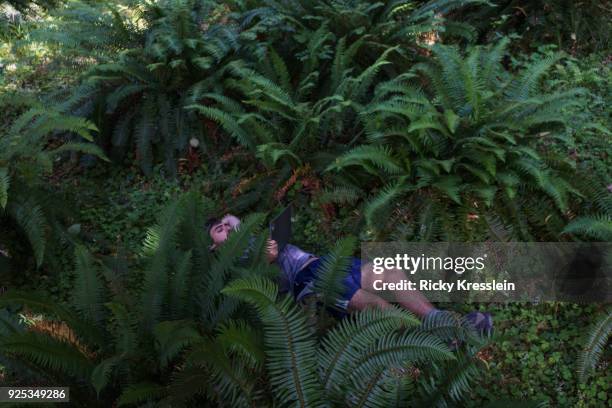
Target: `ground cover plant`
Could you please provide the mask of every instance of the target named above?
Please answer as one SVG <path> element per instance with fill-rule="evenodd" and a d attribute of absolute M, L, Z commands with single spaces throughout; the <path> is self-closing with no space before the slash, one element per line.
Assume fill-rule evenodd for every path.
<path fill-rule="evenodd" d="M 378 2 L 361 0 L 317 1 L 110 0 L 0 1 L 0 386 L 69 386 L 73 406 L 340 406 L 380 407 L 525 406 L 601 407 L 610 405 L 610 306 L 553 302 L 501 304 L 439 304 L 450 312 L 423 321 L 400 308 L 366 310 L 338 320 L 324 306 L 338 289 L 334 280 L 348 256 L 358 254 L 358 242 L 611 241 L 612 227 L 609 2 L 436 0 Z M 279 292 L 278 267 L 265 261 L 266 217 L 291 202 L 294 212 L 292 243 L 331 257 L 316 285 L 321 297 L 301 304 Z M 211 239 L 203 229 L 208 217 L 232 212 L 243 217 L 243 227 L 218 251 L 210 252 Z M 473 309 L 492 312 L 496 329 L 492 337 L 481 336 L 460 316 Z"/>

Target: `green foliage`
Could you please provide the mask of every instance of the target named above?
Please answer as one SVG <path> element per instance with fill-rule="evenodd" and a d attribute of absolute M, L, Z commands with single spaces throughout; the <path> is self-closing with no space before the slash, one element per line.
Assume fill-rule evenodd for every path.
<path fill-rule="evenodd" d="M 283 36 L 292 35 L 299 44 L 307 44 L 308 48 L 321 42 L 322 38 L 312 34 L 318 31 L 322 23 L 338 43 L 342 38 L 346 38 L 346 44 L 354 44 L 363 40 L 365 47 L 355 58 L 365 68 L 378 58 L 381 52 L 399 45 L 397 61 L 401 68 L 412 59 L 420 46 L 425 46 L 421 35 L 437 31 L 445 32 L 454 23 L 449 15 L 469 6 L 479 6 L 489 3 L 485 1 L 434 0 L 417 2 L 407 1 L 399 1 L 386 4 L 361 1 L 333 1 L 311 2 L 298 1 L 282 2 L 267 2 L 265 6 L 245 11 L 245 19 L 252 20 L 259 19 L 253 27 L 253 31 L 262 34 L 271 42 L 282 42 Z M 314 59 L 328 51 L 316 53 L 310 50 L 303 50 L 298 54 L 301 60 L 305 62 L 304 71 L 309 71 L 318 63 Z M 472 37 L 474 33 L 465 25 L 463 30 L 448 30 L 451 35 Z"/>
<path fill-rule="evenodd" d="M 334 324 L 321 309 L 316 317 L 279 294 L 271 279 L 279 272 L 264 261 L 263 214 L 247 218 L 223 248 L 212 253 L 202 227 L 207 215 L 270 210 L 290 200 L 296 209 L 293 241 L 316 253 L 331 250 L 315 284 L 321 308 L 333 305 L 355 241 L 337 236 L 418 241 L 609 240 L 611 235 L 609 29 L 609 2 L 521 1 L 476 1 L 231 1 L 166 0 L 153 1 L 10 1 L 22 14 L 0 11 L 0 87 L 3 91 L 0 149 L 0 291 L 24 281 L 25 287 L 0 296 L 0 342 L 0 383 L 70 385 L 73 405 L 254 406 L 601 406 L 609 403 L 608 344 L 610 315 L 598 307 L 563 304 L 491 305 L 499 336 L 492 344 L 474 337 L 454 314 L 421 323 L 400 309 L 364 310 Z M 64 159 L 103 157 L 100 147 L 128 168 L 71 166 Z M 455 338 L 465 343 L 451 354 L 447 346 Z M 26 290 L 34 285 L 45 289 L 53 298 Z M 74 253 L 74 273 L 62 271 Z"/>
<path fill-rule="evenodd" d="M 420 44 L 420 35 L 435 30 L 444 31 L 445 14 L 467 5 L 486 3 L 482 1 L 430 1 L 417 8 L 412 4 L 372 5 L 368 2 L 347 3 L 295 4 L 292 8 L 273 2 L 264 7 L 254 7 L 241 2 L 227 5 L 214 2 L 166 0 L 147 4 L 112 2 L 71 2 L 69 6 L 59 7 L 50 15 L 55 24 L 32 31 L 31 40 L 42 41 L 54 47 L 63 47 L 64 55 L 84 61 L 96 60 L 100 63 L 88 69 L 61 105 L 77 115 L 91 118 L 101 128 L 100 144 L 112 149 L 116 158 L 123 158 L 126 152 L 135 147 L 137 161 L 145 174 L 150 174 L 153 163 L 163 161 L 170 171 L 175 171 L 178 156 L 185 151 L 191 138 L 206 142 L 206 131 L 195 113 L 184 108 L 198 102 L 198 112 L 221 125 L 227 133 L 255 150 L 251 130 L 255 129 L 260 156 L 269 167 L 281 159 L 303 161 L 302 148 L 314 145 L 326 149 L 336 134 L 343 141 L 356 131 L 354 116 L 379 72 L 394 73 L 388 65 L 396 59 L 400 70 L 410 62 Z M 235 89 L 247 97 L 255 112 L 243 113 L 228 99 Z M 292 32 L 287 45 L 285 36 L 268 35 L 268 26 L 284 21 L 275 33 Z M 242 83 L 221 86 L 228 68 Z M 290 122 L 277 123 L 278 115 Z M 273 132 L 285 137 L 271 138 Z M 391 46 L 394 41 L 403 47 Z"/>
<path fill-rule="evenodd" d="M 493 217 L 503 224 L 506 235 L 525 240 L 535 232 L 558 236 L 562 228 L 555 229 L 554 225 L 562 224 L 573 198 L 584 197 L 577 184 L 572 184 L 573 166 L 571 162 L 542 148 L 543 144 L 553 140 L 561 142 L 568 140 L 567 129 L 571 112 L 584 107 L 586 90 L 577 88 L 547 93 L 538 92 L 540 79 L 555 61 L 554 57 L 532 63 L 521 72 L 514 74 L 504 69 L 500 63 L 508 41 L 502 41 L 493 47 L 473 47 L 464 56 L 453 46 L 434 45 L 432 61 L 415 66 L 414 71 L 378 85 L 373 101 L 365 107 L 362 115 L 368 139 L 376 151 L 368 152 L 361 146 L 350 150 L 339 157 L 327 170 L 352 171 L 344 179 L 352 186 L 361 187 L 374 181 L 381 189 L 365 203 L 364 214 L 368 225 L 379 230 L 390 221 L 387 215 L 391 206 L 410 192 L 410 201 L 421 208 L 437 209 L 436 213 L 444 223 L 452 225 L 457 238 L 465 239 L 473 228 L 487 229 L 486 217 Z M 540 214 L 546 214 L 547 224 L 542 233 Z M 408 213 L 409 223 L 420 223 L 412 214 Z M 384 167 L 374 168 L 370 163 L 386 163 Z M 470 223 L 467 213 L 479 221 Z M 432 225 L 422 224 L 422 228 L 432 229 Z"/>
<path fill-rule="evenodd" d="M 26 359 L 34 364 L 52 371 L 65 372 L 77 378 L 81 376 L 88 376 L 92 369 L 91 363 L 84 354 L 80 352 L 72 346 L 62 341 L 57 340 L 45 335 L 41 335 L 30 332 L 24 332 L 2 339 L 3 352 L 9 354 L 14 354 L 22 356 Z"/>
<path fill-rule="evenodd" d="M 421 34 L 443 29 L 444 15 L 463 6 L 483 3 L 479 1 L 430 1 L 418 7 L 408 1 L 387 5 L 359 1 L 355 2 L 291 2 L 291 5 L 272 1 L 259 8 L 239 8 L 249 34 L 263 40 L 259 44 L 246 46 L 254 55 L 227 65 L 228 77 L 224 83 L 225 95 L 210 92 L 194 94 L 201 102 L 188 107 L 215 122 L 238 143 L 248 148 L 269 170 L 307 165 L 318 171 L 323 170 L 339 149 L 359 143 L 364 134 L 357 116 L 370 98 L 373 87 L 380 78 L 393 77 L 397 71 L 410 66 L 422 42 Z"/>
<path fill-rule="evenodd" d="M 10 185 L 10 181 L 7 168 L 0 169 L 0 205 L 4 211 L 8 201 L 8 192 Z"/>
<path fill-rule="evenodd" d="M 463 404 L 468 407 L 489 406 L 483 401 L 490 401 L 493 393 L 500 402 L 534 400 L 547 401 L 549 406 L 599 407 L 604 405 L 609 397 L 611 376 L 605 366 L 605 358 L 597 365 L 588 383 L 579 383 L 577 357 L 585 349 L 588 331 L 606 315 L 605 308 L 600 305 L 582 305 L 553 302 L 536 304 L 510 304 L 487 307 L 495 316 L 496 332 L 500 335 L 493 344 L 488 347 L 480 357 L 486 362 L 488 369 L 481 371 L 480 385 L 473 388 L 470 399 Z M 534 376 L 535 371 L 541 375 Z"/>
<path fill-rule="evenodd" d="M 134 149 L 137 161 L 145 174 L 150 175 L 154 163 L 163 162 L 171 173 L 176 171 L 178 154 L 185 151 L 191 139 L 204 141 L 202 124 L 193 113 L 186 112 L 183 108 L 201 92 L 215 89 L 223 70 L 219 68 L 240 48 L 238 41 L 239 32 L 234 27 L 215 20 L 214 12 L 217 6 L 214 2 L 170 1 L 146 4 L 138 9 L 143 20 L 139 25 L 147 28 L 139 30 L 130 16 L 121 14 L 109 5 L 111 11 L 97 10 L 98 14 L 106 15 L 115 22 L 130 40 L 121 42 L 124 47 L 114 51 L 118 55 L 105 63 L 93 66 L 81 78 L 80 84 L 62 104 L 67 109 L 92 118 L 99 124 L 101 131 L 100 143 L 109 148 L 116 159 L 123 159 L 126 153 Z M 69 18 L 77 19 L 78 15 Z"/>
<path fill-rule="evenodd" d="M 387 406 L 398 393 L 413 393 L 416 383 L 408 378 L 405 370 L 416 365 L 422 368 L 448 361 L 451 367 L 456 359 L 437 331 L 445 321 L 431 321 L 422 327 L 413 315 L 394 307 L 387 310 L 367 310 L 345 319 L 319 339 L 308 313 L 287 296 L 279 296 L 276 284 L 269 278 L 277 274 L 259 253 L 265 240 L 256 237 L 264 217 L 258 214 L 246 218 L 225 244 L 213 253 L 209 252 L 210 239 L 201 232 L 206 213 L 213 212 L 213 205 L 188 192 L 165 209 L 142 243 L 142 286 L 136 290 L 121 287 L 122 278 L 109 262 L 99 262 L 80 245 L 75 250 L 75 284 L 73 297 L 64 305 L 46 299 L 42 296 L 13 291 L 0 296 L 0 306 L 23 306 L 31 313 L 42 313 L 42 321 L 23 326 L 13 326 L 10 317 L 2 316 L 3 328 L 0 332 L 1 358 L 16 367 L 23 363 L 49 383 L 69 385 L 75 405 L 102 404 L 115 401 L 120 405 L 157 402 L 177 406 L 189 406 L 198 401 L 214 404 L 228 403 L 235 407 L 277 403 L 299 406 L 327 405 L 329 400 L 338 406 Z M 333 295 L 341 259 L 350 253 L 355 240 L 346 240 L 340 243 L 324 267 L 324 275 L 316 288 L 324 294 Z M 471 387 L 471 381 L 462 379 L 448 392 L 459 395 Z M 254 305 L 258 318 L 252 315 L 242 302 Z M 443 382 L 444 371 L 433 376 Z M 454 333 L 463 333 L 464 328 L 456 325 Z"/>
<path fill-rule="evenodd" d="M 608 241 L 612 238 L 612 218 L 607 214 L 600 214 L 602 215 L 579 217 L 573 220 L 564 228 L 563 233 L 570 233 L 584 236 L 594 240 L 598 240 L 603 242 Z"/>
<path fill-rule="evenodd" d="M 36 6 L 44 8 L 51 8 L 57 6 L 61 0 L 7 0 L 0 3 L 6 3 L 18 10 L 22 11 L 26 11 L 33 6 Z"/>
<path fill-rule="evenodd" d="M 396 49 L 386 50 L 377 61 L 358 75 L 352 74 L 350 67 L 346 66 L 350 56 L 358 50 L 360 43 L 354 44 L 353 49 L 345 51 L 345 42 L 343 38 L 338 43 L 334 58 L 335 70 L 330 79 L 320 66 L 325 62 L 324 58 L 314 57 L 324 52 L 311 49 L 313 70 L 302 73 L 293 81 L 299 85 L 293 88 L 288 76 L 288 66 L 274 49 L 270 49 L 265 58 L 257 69 L 252 69 L 239 62 L 230 64 L 228 68 L 233 76 L 226 81 L 226 88 L 234 89 L 240 93 L 243 104 L 254 109 L 246 109 L 236 101 L 204 93 L 202 97 L 216 102 L 218 107 L 197 105 L 189 106 L 210 119 L 217 121 L 228 134 L 246 147 L 254 150 L 267 168 L 281 167 L 285 165 L 299 166 L 310 161 L 313 155 L 342 143 L 350 143 L 353 137 L 355 121 L 351 119 L 366 100 L 366 92 L 380 68 L 388 63 L 387 56 Z M 325 26 L 315 32 L 309 46 L 325 49 L 331 37 Z M 314 95 L 312 89 L 329 89 Z"/>
<path fill-rule="evenodd" d="M 346 276 L 346 272 L 350 267 L 351 258 L 356 246 L 356 240 L 352 237 L 347 237 L 338 241 L 332 250 L 323 260 L 317 271 L 317 278 L 314 283 L 314 289 L 319 295 L 324 305 L 333 307 L 336 299 L 340 298 L 345 289 L 342 282 L 343 278 Z"/>
<path fill-rule="evenodd" d="M 491 3 L 491 7 L 483 7 L 473 13 L 463 15 L 461 19 L 473 24 L 481 34 L 482 40 L 486 41 L 501 35 L 521 35 L 523 46 L 527 47 L 543 43 L 553 43 L 569 51 L 576 52 L 582 52 L 606 50 L 610 45 L 610 35 L 611 29 L 609 16 L 610 10 L 610 2 L 589 0 L 578 3 L 573 1 L 561 0 L 539 0 L 535 1 L 513 0 L 499 0 Z"/>
<path fill-rule="evenodd" d="M 312 406 L 318 406 L 323 405 L 321 389 L 316 377 L 316 352 L 315 343 L 312 338 L 313 331 L 306 323 L 306 319 L 289 297 L 276 304 L 277 288 L 269 281 L 251 279 L 251 280 L 237 281 L 225 289 L 224 293 L 236 296 L 252 304 L 256 307 L 265 326 L 265 343 L 268 357 L 267 366 L 274 392 L 281 404 L 303 407 Z"/>
<path fill-rule="evenodd" d="M 24 305 L 31 312 L 43 314 L 48 326 L 51 319 L 57 319 L 68 326 L 62 330 L 40 331 L 34 328 L 0 334 L 3 349 L 2 358 L 25 363 L 41 375 L 55 383 L 71 383 L 74 389 L 76 403 L 84 405 L 96 399 L 95 395 L 114 400 L 124 388 L 152 378 L 150 374 L 157 371 L 166 372 L 159 379 L 175 370 L 175 363 L 185 348 L 195 343 L 202 344 L 216 339 L 230 353 L 253 352 L 249 365 L 261 360 L 261 353 L 257 353 L 257 332 L 239 323 L 228 320 L 237 311 L 222 303 L 218 291 L 205 298 L 198 296 L 207 283 L 202 276 L 202 270 L 225 271 L 226 278 L 221 280 L 221 285 L 245 272 L 239 256 L 243 252 L 227 250 L 212 257 L 208 249 L 210 240 L 202 231 L 207 213 L 213 208 L 194 194 L 186 194 L 160 215 L 158 224 L 150 229 L 143 243 L 142 262 L 145 283 L 139 291 L 122 287 L 126 282 L 109 263 L 99 264 L 82 246 L 77 246 L 75 252 L 75 274 L 73 295 L 67 305 L 58 304 L 43 297 L 14 291 L 0 297 L 0 306 Z M 242 230 L 247 236 L 253 233 L 260 217 L 244 221 Z M 224 315 L 216 323 L 201 325 L 210 319 L 206 311 L 217 316 Z M 236 251 L 238 242 L 244 241 L 244 236 L 231 237 Z M 118 380 L 125 375 L 128 381 L 122 384 Z M 91 379 L 83 384 L 82 377 Z"/>
<path fill-rule="evenodd" d="M 77 187 L 69 184 L 64 185 L 65 194 L 77 196 L 79 201 L 79 209 L 78 220 L 89 234 L 83 234 L 90 249 L 95 252 L 103 251 L 109 248 L 122 247 L 130 254 L 140 252 L 142 240 L 148 229 L 156 220 L 162 210 L 169 202 L 178 198 L 183 189 L 181 185 L 162 176 L 160 167 L 155 168 L 154 175 L 147 178 L 134 173 L 134 171 L 117 167 L 109 168 L 100 166 L 88 171 L 88 176 L 81 179 Z"/>
<path fill-rule="evenodd" d="M 609 129 L 612 124 L 608 109 L 610 98 L 609 69 L 605 64 L 601 64 L 601 57 L 594 53 L 589 58 L 579 59 L 569 57 L 561 63 L 556 64 L 544 83 L 545 89 L 558 88 L 565 91 L 573 86 L 581 86 L 589 90 L 587 97 L 588 108 L 574 113 L 569 130 L 575 135 L 575 145 L 570 146 L 569 155 L 576 163 L 577 170 L 590 176 L 584 181 L 581 190 L 588 199 L 583 201 L 582 206 L 591 212 L 572 220 L 563 231 L 585 238 L 606 241 L 610 236 L 610 213 L 612 209 L 612 201 L 609 193 L 610 163 L 612 152 L 609 141 L 611 135 Z M 537 53 L 532 54 L 528 60 L 542 59 L 555 52 L 555 46 L 541 46 Z M 515 63 L 520 66 L 525 63 L 520 59 Z M 553 150 L 565 153 L 555 145 Z"/>
<path fill-rule="evenodd" d="M 556 89 L 565 90 L 578 86 L 588 89 L 587 102 L 589 109 L 574 112 L 570 128 L 577 143 L 571 147 L 570 153 L 578 168 L 593 174 L 594 178 L 602 184 L 609 180 L 610 158 L 611 152 L 609 147 L 611 120 L 608 107 L 611 99 L 610 94 L 611 86 L 608 80 L 610 73 L 610 67 L 606 64 L 604 55 L 592 54 L 587 57 L 577 58 L 567 55 L 553 67 L 545 79 L 543 85 L 546 90 Z M 519 55 L 513 58 L 513 65 L 518 68 L 530 63 L 547 58 L 557 53 L 558 48 L 553 45 L 543 45 L 538 47 L 538 51 L 528 55 Z"/>
<path fill-rule="evenodd" d="M 56 61 L 69 66 L 78 71 L 94 62 L 102 63 L 115 58 L 116 54 L 135 44 L 141 34 L 138 23 L 139 15 L 141 11 L 136 2 L 131 0 L 108 0 L 103 2 L 78 1 L 58 2 L 57 7 L 52 8 L 48 14 L 52 24 L 45 24 L 35 25 L 28 37 L 28 42 L 33 41 L 43 43 L 52 48 L 60 51 L 55 57 Z"/>
<path fill-rule="evenodd" d="M 367 309 L 361 313 L 353 315 L 339 323 L 334 330 L 328 333 L 321 341 L 322 352 L 319 358 L 319 363 L 321 371 L 321 380 L 324 387 L 330 394 L 330 399 L 340 401 L 344 397 L 341 390 L 338 386 L 343 380 L 344 376 L 358 356 L 370 347 L 376 340 L 379 333 L 390 333 L 397 330 L 418 325 L 418 320 L 414 316 L 399 309 L 391 309 L 383 311 L 378 309 Z"/>
<path fill-rule="evenodd" d="M 277 299 L 277 288 L 271 281 L 260 278 L 236 280 L 222 291 L 226 294 L 237 297 L 255 306 L 264 325 L 265 344 L 268 360 L 266 365 L 273 385 L 272 391 L 280 403 L 292 406 L 313 406 L 332 403 L 339 406 L 389 406 L 395 394 L 408 383 L 398 382 L 390 384 L 394 371 L 419 362 L 425 362 L 429 365 L 456 359 L 439 338 L 417 327 L 418 320 L 408 313 L 394 308 L 383 310 L 368 310 L 355 314 L 328 332 L 318 347 L 314 337 L 314 329 L 308 325 L 304 315 L 289 298 Z M 456 386 L 463 390 L 470 386 L 465 382 Z M 318 361 L 319 371 L 315 370 Z"/>
<path fill-rule="evenodd" d="M 578 357 L 578 376 L 580 381 L 584 383 L 592 372 L 602 355 L 606 346 L 608 345 L 608 340 L 612 331 L 612 312 L 607 312 L 602 315 L 593 325 L 587 334 L 585 344 Z"/>
<path fill-rule="evenodd" d="M 33 252 L 37 267 L 42 264 L 50 234 L 58 232 L 58 223 L 61 211 L 54 208 L 51 201 L 52 191 L 46 184 L 45 177 L 52 172 L 54 163 L 65 152 L 81 152 L 106 158 L 100 149 L 92 143 L 70 141 L 70 137 L 93 141 L 92 133 L 98 129 L 88 120 L 64 114 L 57 110 L 43 108 L 39 105 L 35 105 L 17 118 L 8 129 L 4 130 L 0 135 L 0 217 L 11 220 L 19 231 L 25 236 Z M 47 148 L 48 143 L 54 139 L 63 142 L 59 147 Z"/>
<path fill-rule="evenodd" d="M 76 275 L 74 291 L 74 298 L 73 303 L 76 309 L 79 311 L 83 318 L 98 325 L 104 320 L 102 292 L 103 288 L 103 284 L 99 275 L 98 269 L 90 255 L 85 248 L 78 246 L 75 250 L 75 255 L 76 261 L 75 263 Z"/>

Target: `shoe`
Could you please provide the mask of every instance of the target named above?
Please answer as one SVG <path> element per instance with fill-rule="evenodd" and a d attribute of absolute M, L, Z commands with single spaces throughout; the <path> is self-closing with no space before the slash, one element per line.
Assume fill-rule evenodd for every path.
<path fill-rule="evenodd" d="M 476 330 L 479 334 L 487 336 L 491 336 L 493 329 L 493 321 L 490 313 L 477 311 L 471 311 L 465 318 Z"/>

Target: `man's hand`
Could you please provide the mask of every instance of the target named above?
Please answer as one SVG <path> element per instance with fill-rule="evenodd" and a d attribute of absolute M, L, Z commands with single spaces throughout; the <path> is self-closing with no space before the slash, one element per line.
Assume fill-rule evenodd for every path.
<path fill-rule="evenodd" d="M 266 249 L 266 254 L 268 261 L 268 262 L 272 263 L 273 262 L 277 259 L 278 255 L 278 245 L 276 241 L 271 239 L 268 239 Z"/>

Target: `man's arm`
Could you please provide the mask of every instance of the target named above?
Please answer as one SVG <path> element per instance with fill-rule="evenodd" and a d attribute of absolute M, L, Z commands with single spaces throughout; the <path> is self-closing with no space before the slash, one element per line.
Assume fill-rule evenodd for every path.
<path fill-rule="evenodd" d="M 271 239 L 270 238 L 267 242 L 266 251 L 266 255 L 269 263 L 271 263 L 275 262 L 278 256 L 278 245 L 276 241 Z"/>

